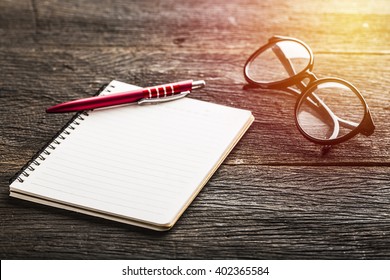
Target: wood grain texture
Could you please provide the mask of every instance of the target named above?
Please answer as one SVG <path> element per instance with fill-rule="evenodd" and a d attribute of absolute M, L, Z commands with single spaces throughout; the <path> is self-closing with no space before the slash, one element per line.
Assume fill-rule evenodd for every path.
<path fill-rule="evenodd" d="M 390 255 L 390 130 L 389 126 L 390 112 L 389 78 L 390 74 L 390 14 L 388 1 L 309 1 L 199 1 L 100 1 L 19 0 L 0 2 L 0 258 L 5 259 L 101 259 L 206 258 L 313 259 L 388 259 Z M 144 86 L 188 79 L 206 79 L 207 88 L 191 93 L 193 98 L 251 110 L 256 120 L 217 172 L 170 232 L 158 233 L 66 211 L 9 198 L 8 194 L 9 178 L 64 125 L 71 115 L 46 115 L 44 111 L 48 106 L 64 101 L 91 95 L 103 84 L 115 79 Z M 377 128 L 371 137 L 359 136 L 322 154 L 320 147 L 305 140 L 294 126 L 294 98 L 279 92 L 245 88 L 242 68 L 248 56 L 274 34 L 297 37 L 310 45 L 315 55 L 314 72 L 320 77 L 340 77 L 350 81 L 361 90 L 371 109 Z"/>
<path fill-rule="evenodd" d="M 211 180 L 172 230 L 166 233 L 158 233 L 146 231 L 137 228 L 18 200 L 5 198 L 3 191 L 1 205 L 8 204 L 12 210 L 4 215 L 2 230 L 4 235 L 2 257 L 30 258 L 235 258 L 386 258 L 390 252 L 390 205 L 389 201 L 390 189 L 387 183 L 390 179 L 387 167 L 302 167 L 230 166 L 224 165 Z"/>

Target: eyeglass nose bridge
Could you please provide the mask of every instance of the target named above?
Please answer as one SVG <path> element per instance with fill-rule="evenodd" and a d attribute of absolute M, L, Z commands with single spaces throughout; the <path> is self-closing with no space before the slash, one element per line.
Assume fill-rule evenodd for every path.
<path fill-rule="evenodd" d="M 296 76 L 294 79 L 295 84 L 291 85 L 294 86 L 296 86 L 300 91 L 301 92 L 296 92 L 300 95 L 304 93 L 311 85 L 313 83 L 318 80 L 317 76 L 310 70 L 308 69 L 300 75 Z M 305 84 L 304 80 L 308 79 L 308 82 Z"/>

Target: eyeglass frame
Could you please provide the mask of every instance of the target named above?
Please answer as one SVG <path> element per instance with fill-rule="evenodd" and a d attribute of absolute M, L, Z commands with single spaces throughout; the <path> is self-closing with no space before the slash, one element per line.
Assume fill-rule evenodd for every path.
<path fill-rule="evenodd" d="M 349 82 L 340 78 L 317 78 L 316 76 L 312 71 L 314 64 L 314 56 L 312 51 L 308 45 L 302 41 L 294 38 L 282 36 L 274 36 L 269 39 L 268 43 L 262 46 L 253 53 L 246 61 L 244 67 L 244 75 L 245 79 L 250 85 L 265 89 L 275 89 L 282 90 L 291 94 L 298 98 L 294 109 L 296 126 L 303 136 L 314 143 L 325 145 L 334 145 L 339 144 L 348 140 L 360 133 L 366 136 L 370 136 L 374 132 L 375 128 L 371 113 L 364 98 L 357 88 Z M 346 86 L 353 91 L 360 100 L 364 108 L 364 114 L 360 124 L 348 133 L 340 137 L 333 139 L 320 139 L 312 137 L 302 129 L 298 122 L 297 112 L 301 102 L 306 95 L 311 94 L 316 87 L 321 83 L 335 82 Z M 249 70 L 251 63 L 262 53 L 273 45 L 282 41 L 290 41 L 298 43 L 304 47 L 310 55 L 308 65 L 298 73 L 296 73 L 292 76 L 288 73 L 290 77 L 280 81 L 270 82 L 258 82 L 250 77 Z M 303 82 L 307 78 L 309 81 L 306 86 Z M 292 86 L 296 86 L 301 92 L 292 88 Z M 286 65 L 281 61 L 281 62 L 286 69 Z M 286 72 L 290 72 L 287 68 Z"/>

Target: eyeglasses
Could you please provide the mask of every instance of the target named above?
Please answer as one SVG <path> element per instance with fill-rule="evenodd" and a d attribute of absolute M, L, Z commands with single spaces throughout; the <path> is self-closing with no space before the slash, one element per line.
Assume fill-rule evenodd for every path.
<path fill-rule="evenodd" d="M 337 78 L 327 78 L 319 79 L 311 72 L 314 64 L 313 54 L 310 48 L 302 41 L 292 38 L 275 36 L 271 38 L 267 44 L 261 47 L 252 54 L 246 62 L 244 68 L 244 75 L 247 82 L 253 86 L 265 89 L 278 89 L 297 96 L 297 101 L 295 107 L 295 121 L 300 132 L 309 140 L 318 144 L 329 145 L 339 144 L 351 138 L 359 133 L 368 136 L 374 132 L 375 126 L 367 104 L 360 92 L 350 82 Z"/>

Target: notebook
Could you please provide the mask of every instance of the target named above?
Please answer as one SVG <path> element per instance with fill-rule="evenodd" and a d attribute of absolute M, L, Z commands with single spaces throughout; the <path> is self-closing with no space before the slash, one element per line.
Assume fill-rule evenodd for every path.
<path fill-rule="evenodd" d="M 130 105 L 84 112 L 77 115 L 40 151 L 11 179 L 10 196 L 51 206 L 156 230 L 167 230 L 171 228 L 201 190 L 254 120 L 250 111 L 223 106 L 186 97 L 179 100 L 153 105 Z M 106 95 L 134 89 L 136 86 L 113 80 L 100 94 Z"/>

